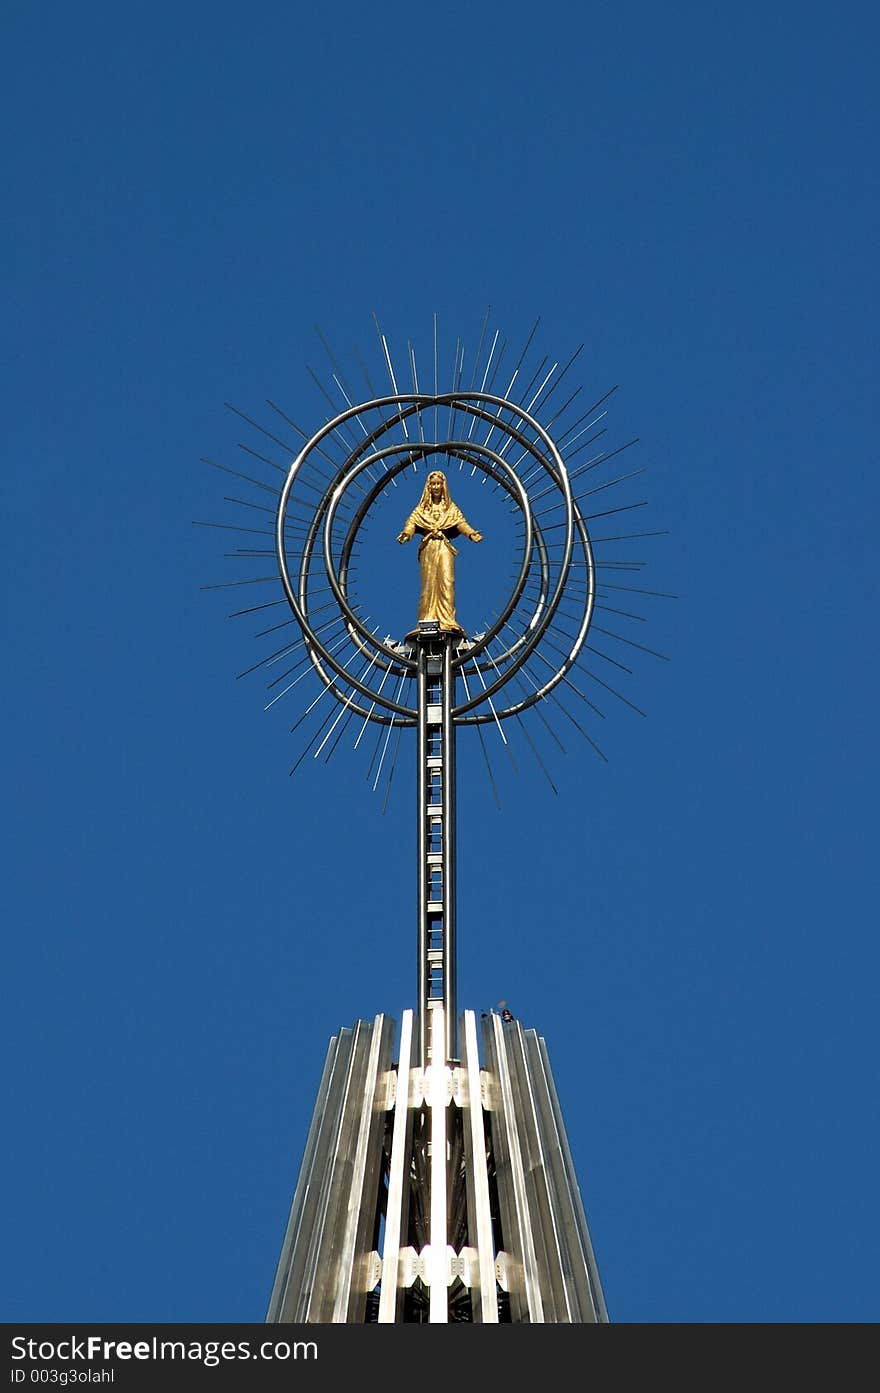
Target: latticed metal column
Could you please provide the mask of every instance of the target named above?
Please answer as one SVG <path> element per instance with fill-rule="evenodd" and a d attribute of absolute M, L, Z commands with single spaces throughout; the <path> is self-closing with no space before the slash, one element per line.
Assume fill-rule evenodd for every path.
<path fill-rule="evenodd" d="M 452 635 L 440 631 L 437 622 L 420 623 L 417 641 L 417 703 L 418 715 L 417 792 L 419 1060 L 423 1068 L 432 1056 L 430 1016 L 439 1006 L 444 1010 L 446 1060 L 457 1058 L 456 879 L 455 840 L 455 726 L 452 718 L 455 682 L 452 670 Z"/>

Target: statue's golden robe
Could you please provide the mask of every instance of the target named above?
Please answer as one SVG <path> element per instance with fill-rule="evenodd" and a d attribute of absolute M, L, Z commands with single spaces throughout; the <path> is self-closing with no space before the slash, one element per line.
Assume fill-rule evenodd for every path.
<path fill-rule="evenodd" d="M 456 618 L 455 607 L 454 559 L 458 552 L 451 539 L 460 534 L 472 538 L 476 531 L 470 526 L 457 506 L 452 503 L 444 480 L 444 497 L 436 503 L 426 499 L 425 495 L 405 523 L 400 537 L 410 539 L 417 531 L 422 537 L 418 552 L 421 586 L 417 620 L 437 620 L 442 631 L 464 633 Z"/>

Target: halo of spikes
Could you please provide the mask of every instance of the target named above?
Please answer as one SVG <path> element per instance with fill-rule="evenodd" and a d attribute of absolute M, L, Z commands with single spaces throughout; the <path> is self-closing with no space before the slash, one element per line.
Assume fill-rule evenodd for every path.
<path fill-rule="evenodd" d="M 414 346 L 407 342 L 407 384 L 397 376 L 387 338 L 376 321 L 381 363 L 392 390 L 377 391 L 361 361 L 370 396 L 357 400 L 320 330 L 319 337 L 330 362 L 333 394 L 308 370 L 333 413 L 310 436 L 272 400 L 268 425 L 227 404 L 253 434 L 238 447 L 248 459 L 247 472 L 210 458 L 206 462 L 243 484 L 224 500 L 237 511 L 232 520 L 196 523 L 262 539 L 227 555 L 267 562 L 263 574 L 202 587 L 276 586 L 279 596 L 232 611 L 230 618 L 255 617 L 271 651 L 240 673 L 267 675 L 267 709 L 303 691 L 301 683 L 312 672 L 322 686 L 291 728 L 294 732 L 312 715 L 318 723 L 291 773 L 308 753 L 329 760 L 352 721 L 357 721 L 356 749 L 369 725 L 379 727 L 370 770 L 377 788 L 393 734 L 416 724 L 414 643 L 385 634 L 360 604 L 355 564 L 361 536 L 378 501 L 408 473 L 458 465 L 499 495 L 518 518 L 519 551 L 509 593 L 476 633 L 457 642 L 452 665 L 461 691 L 452 714 L 457 726 L 476 726 L 497 798 L 481 727 L 493 723 L 506 746 L 508 722 L 516 721 L 552 786 L 552 779 L 522 717 L 535 711 L 557 745 L 563 746 L 548 715 L 559 710 L 604 761 L 606 756 L 583 722 L 603 720 L 609 699 L 646 714 L 618 685 L 632 675 L 631 658 L 639 653 L 665 660 L 666 656 L 632 636 L 647 619 L 633 607 L 666 593 L 627 583 L 647 564 L 627 557 L 630 542 L 666 535 L 665 531 L 619 530 L 608 522 L 621 515 L 638 515 L 648 500 L 616 501 L 645 468 L 618 471 L 620 456 L 638 441 L 605 444 L 611 387 L 584 409 L 582 388 L 560 391 L 584 345 L 562 365 L 545 357 L 533 366 L 536 320 L 512 369 L 502 367 L 508 346 L 497 330 L 490 336 L 487 311 L 466 386 L 464 342 L 456 340 L 449 386 L 439 388 L 438 320 L 433 316 L 433 381 L 420 383 Z"/>

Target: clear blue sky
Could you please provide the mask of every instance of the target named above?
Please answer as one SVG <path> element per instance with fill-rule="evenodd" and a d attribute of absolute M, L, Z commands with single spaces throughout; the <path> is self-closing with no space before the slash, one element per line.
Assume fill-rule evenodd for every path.
<path fill-rule="evenodd" d="M 612 707 L 602 730 L 607 766 L 574 740 L 550 758 L 555 797 L 519 742 L 518 773 L 496 760 L 503 810 L 495 810 L 477 746 L 461 740 L 461 1002 L 480 1010 L 504 998 L 550 1047 L 611 1317 L 618 1321 L 875 1321 L 878 1317 L 877 917 L 877 214 L 876 7 L 778 4 L 381 6 L 11 4 L 2 16 L 4 355 L 6 913 L 4 1030 L 7 1224 L 0 1318 L 9 1321 L 258 1321 L 263 1319 L 327 1040 L 344 1023 L 414 1004 L 412 767 L 402 758 L 386 815 L 351 750 L 290 780 L 293 710 L 264 713 L 260 682 L 234 680 L 256 646 L 210 583 L 230 578 L 220 537 L 190 524 L 217 515 L 224 483 L 199 457 L 229 457 L 239 436 L 223 400 L 259 415 L 268 396 L 316 427 L 326 405 L 306 372 L 322 365 L 316 322 L 346 364 L 375 354 L 374 310 L 394 343 L 428 340 L 435 310 L 447 335 L 476 340 L 486 305 L 513 342 L 541 315 L 541 350 L 564 359 L 583 341 L 579 378 L 596 397 L 615 382 L 614 432 L 638 436 L 652 525 L 671 533 L 651 546 L 646 581 L 681 598 L 653 604 L 645 635 L 673 661 L 640 660 L 629 690 L 648 718 Z"/>

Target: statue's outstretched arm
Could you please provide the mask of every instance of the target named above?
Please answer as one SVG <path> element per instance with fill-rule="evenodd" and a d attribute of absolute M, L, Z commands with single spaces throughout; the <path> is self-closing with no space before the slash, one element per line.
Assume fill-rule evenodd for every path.
<path fill-rule="evenodd" d="M 398 543 L 404 544 L 410 540 L 416 531 L 416 525 L 412 514 L 408 519 L 397 538 Z"/>
<path fill-rule="evenodd" d="M 457 525 L 459 533 L 467 537 L 473 542 L 479 542 L 483 540 L 483 534 L 471 527 L 463 517 Z"/>

